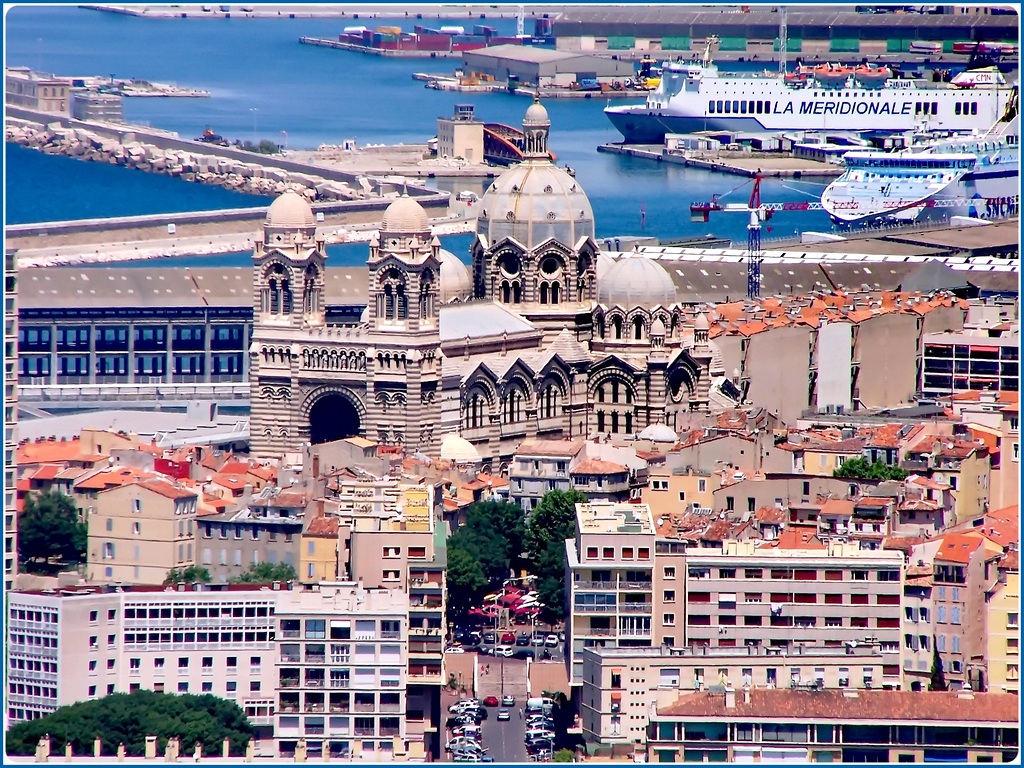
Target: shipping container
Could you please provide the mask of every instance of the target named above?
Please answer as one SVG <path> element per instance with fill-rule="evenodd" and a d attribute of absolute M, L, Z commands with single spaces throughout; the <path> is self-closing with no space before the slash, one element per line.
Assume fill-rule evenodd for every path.
<path fill-rule="evenodd" d="M 465 28 L 462 26 L 443 26 L 439 29 L 441 33 L 451 35 L 465 35 Z"/>
<path fill-rule="evenodd" d="M 344 34 L 361 34 L 368 29 L 364 26 L 354 26 L 350 27 L 344 27 Z"/>
<path fill-rule="evenodd" d="M 378 26 L 376 29 L 376 33 L 397 35 L 402 33 L 403 30 L 399 27 L 391 26 Z"/>

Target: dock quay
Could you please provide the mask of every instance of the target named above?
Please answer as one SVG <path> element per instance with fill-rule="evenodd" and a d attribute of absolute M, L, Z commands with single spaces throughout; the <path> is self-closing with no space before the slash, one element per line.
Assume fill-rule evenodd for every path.
<path fill-rule="evenodd" d="M 624 155 L 718 172 L 749 177 L 757 176 L 781 178 L 798 178 L 815 177 L 828 178 L 840 176 L 844 170 L 842 166 L 775 154 L 743 155 L 730 156 L 723 154 L 716 159 L 691 157 L 685 154 L 671 151 L 660 145 L 629 145 L 610 143 L 598 146 L 597 151 Z"/>
<path fill-rule="evenodd" d="M 334 39 L 310 37 L 303 36 L 299 38 L 299 42 L 303 44 L 332 48 L 391 58 L 425 58 L 429 59 L 446 58 L 461 58 L 461 51 L 439 51 L 383 49 L 343 42 Z"/>

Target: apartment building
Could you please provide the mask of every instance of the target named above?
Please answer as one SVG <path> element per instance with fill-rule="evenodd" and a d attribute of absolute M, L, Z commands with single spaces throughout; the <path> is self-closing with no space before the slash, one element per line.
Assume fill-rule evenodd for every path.
<path fill-rule="evenodd" d="M 170 569 L 186 567 L 195 563 L 194 538 L 198 496 L 195 492 L 160 478 L 147 478 L 97 493 L 95 512 L 88 515 L 88 579 L 90 583 L 122 583 L 146 585 L 161 585 Z"/>
<path fill-rule="evenodd" d="M 649 474 L 647 487 L 642 490 L 641 502 L 648 505 L 655 519 L 685 510 L 700 513 L 704 511 L 710 515 L 714 501 L 714 491 L 720 487 L 722 475 L 708 471 L 695 470 L 690 467 L 679 467 L 674 469 L 662 468 L 652 469 Z"/>
<path fill-rule="evenodd" d="M 444 663 L 444 636 L 446 629 L 446 578 L 447 556 L 445 530 L 439 514 L 441 495 L 437 487 L 426 484 L 401 484 L 397 503 L 398 514 L 389 518 L 355 517 L 350 524 L 347 569 L 351 576 L 368 586 L 403 590 L 408 596 L 408 649 L 405 672 L 407 683 L 407 738 L 420 742 L 428 755 L 440 760 L 444 719 L 440 693 L 447 681 Z"/>
<path fill-rule="evenodd" d="M 648 727 L 647 762 L 761 762 L 765 763 L 866 762 L 1015 762 L 1019 753 L 1019 699 L 1009 694 L 938 692 L 754 689 L 740 691 L 730 688 L 681 694 L 674 703 L 658 707 Z"/>
<path fill-rule="evenodd" d="M 956 502 L 956 521 L 961 522 L 983 514 L 989 501 L 989 451 L 984 443 L 949 435 L 935 434 L 932 429 L 922 428 L 909 440 L 901 467 L 908 471 L 928 477 L 936 482 L 949 485 L 953 489 Z"/>
<path fill-rule="evenodd" d="M 8 599 L 7 624 L 9 631 L 7 715 L 10 722 L 39 718 L 66 705 L 141 688 L 169 693 L 209 693 L 234 701 L 246 711 L 257 732 L 257 755 L 274 756 L 272 733 L 275 694 L 270 681 L 276 661 L 275 607 L 282 593 L 249 585 L 234 585 L 212 589 L 180 586 L 174 590 L 142 585 L 128 588 L 92 587 L 43 592 L 11 592 Z"/>
<path fill-rule="evenodd" d="M 886 677 L 884 667 L 892 662 L 876 644 L 840 647 L 795 646 L 792 653 L 766 647 L 710 647 L 590 648 L 583 651 L 583 684 L 580 697 L 580 712 L 585 740 L 603 744 L 630 743 L 646 738 L 651 708 L 671 705 L 681 693 L 730 685 L 759 688 L 822 689 L 863 689 Z"/>
<path fill-rule="evenodd" d="M 208 569 L 214 582 L 224 583 L 246 571 L 251 565 L 261 562 L 288 564 L 299 571 L 303 523 L 302 517 L 283 517 L 255 507 L 248 507 L 240 511 L 203 516 L 197 520 L 196 547 L 196 564 Z"/>
<path fill-rule="evenodd" d="M 72 82 L 70 78 L 57 77 L 51 74 L 33 71 L 27 67 L 11 67 L 5 69 L 5 102 L 11 106 L 22 107 L 43 112 L 68 115 L 69 109 L 69 98 Z"/>
<path fill-rule="evenodd" d="M 948 396 L 954 392 L 989 389 L 1015 391 L 1019 390 L 1019 324 L 1006 323 L 984 329 L 967 329 L 959 333 L 928 333 L 923 336 L 923 354 L 920 372 L 920 392 L 925 396 Z"/>
<path fill-rule="evenodd" d="M 5 248 L 4 291 L 4 460 L 4 583 L 6 592 L 12 590 L 14 578 L 18 572 L 17 549 L 17 464 L 16 460 L 18 395 L 17 390 L 17 266 L 16 250 Z"/>
<path fill-rule="evenodd" d="M 309 520 L 301 536 L 299 579 L 305 584 L 313 584 L 323 581 L 338 581 L 341 577 L 339 562 L 339 521 L 338 517 L 318 515 Z"/>
<path fill-rule="evenodd" d="M 403 755 L 413 759 L 424 754 L 422 737 L 407 737 L 405 722 L 415 722 L 418 713 L 406 700 L 408 597 L 399 590 L 367 589 L 360 584 L 335 582 L 307 591 L 252 585 L 153 587 L 84 587 L 51 592 L 13 592 L 9 597 L 8 719 L 13 722 L 41 717 L 65 705 L 141 688 L 175 694 L 210 693 L 239 703 L 256 729 L 256 756 L 274 758 L 293 756 L 299 739 L 305 739 L 308 753 L 384 760 Z"/>
<path fill-rule="evenodd" d="M 954 689 L 969 685 L 973 690 L 982 691 L 987 690 L 988 672 L 986 667 L 987 644 L 985 588 L 997 578 L 996 563 L 1003 553 L 1003 549 L 981 534 L 969 532 L 945 534 L 933 558 L 933 597 L 935 608 L 935 642 L 944 670 L 947 685 Z"/>
<path fill-rule="evenodd" d="M 294 758 L 301 739 L 309 756 L 386 762 L 401 757 L 422 757 L 424 752 L 422 739 L 414 749 L 406 741 L 406 723 L 417 715 L 407 711 L 406 697 L 408 637 L 408 596 L 399 590 L 366 588 L 360 583 L 323 583 L 313 591 L 280 592 L 276 608 L 279 656 L 275 661 L 276 704 L 275 731 L 278 758 Z"/>
<path fill-rule="evenodd" d="M 916 691 L 925 690 L 929 687 L 934 650 L 933 645 L 935 634 L 935 609 L 932 597 L 933 565 L 923 562 L 907 565 L 904 577 L 903 608 L 903 633 L 902 656 L 904 688 Z"/>
<path fill-rule="evenodd" d="M 583 650 L 590 647 L 650 646 L 654 637 L 652 623 L 654 608 L 652 575 L 655 562 L 656 529 L 650 509 L 642 504 L 591 502 L 576 505 L 577 533 L 575 539 L 566 540 L 567 566 L 566 580 L 568 605 L 566 659 L 568 678 L 572 686 L 581 686 L 583 681 Z"/>
<path fill-rule="evenodd" d="M 1019 552 L 1013 549 L 1004 554 L 996 563 L 997 577 L 993 585 L 986 591 L 987 639 L 987 651 L 988 691 L 1020 694 L 1020 607 Z"/>
<path fill-rule="evenodd" d="M 509 467 L 510 499 L 521 506 L 526 513 L 531 512 L 546 493 L 552 490 L 568 491 L 570 487 L 569 467 L 582 445 L 582 440 L 526 440 L 519 445 Z"/>
<path fill-rule="evenodd" d="M 848 643 L 878 643 L 891 660 L 875 686 L 900 684 L 899 664 L 901 601 L 903 586 L 903 557 L 901 552 L 862 550 L 857 545 L 835 541 L 823 545 L 815 539 L 799 539 L 784 535 L 768 546 L 755 541 L 724 541 L 722 552 L 694 548 L 686 554 L 686 575 L 678 620 L 685 623 L 684 644 L 724 647 L 761 646 L 791 650 L 799 645 L 840 647 Z"/>

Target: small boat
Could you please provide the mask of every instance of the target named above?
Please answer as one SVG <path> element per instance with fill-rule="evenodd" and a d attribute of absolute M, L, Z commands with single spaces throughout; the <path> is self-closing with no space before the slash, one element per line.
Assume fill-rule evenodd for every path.
<path fill-rule="evenodd" d="M 814 69 L 814 76 L 822 85 L 840 85 L 846 82 L 854 72 L 852 68 L 834 64 L 824 64 Z"/>
<path fill-rule="evenodd" d="M 865 64 L 854 68 L 854 75 L 858 81 L 866 85 L 880 85 L 892 77 L 892 70 L 886 66 L 880 66 L 869 64 Z"/>

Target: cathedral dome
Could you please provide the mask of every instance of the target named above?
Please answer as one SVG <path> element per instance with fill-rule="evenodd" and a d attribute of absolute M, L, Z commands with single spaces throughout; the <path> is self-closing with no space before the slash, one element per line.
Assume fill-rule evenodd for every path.
<path fill-rule="evenodd" d="M 602 252 L 597 255 L 596 264 L 596 273 L 598 280 L 601 280 L 603 277 L 616 263 L 614 259 L 605 253 Z"/>
<path fill-rule="evenodd" d="M 451 461 L 457 464 L 477 464 L 481 459 L 479 452 L 469 441 L 454 433 L 450 433 L 443 440 L 440 447 L 440 459 L 447 461 Z"/>
<path fill-rule="evenodd" d="M 275 199 L 268 209 L 265 223 L 267 227 L 286 229 L 315 228 L 317 224 L 311 207 L 305 198 L 293 191 L 288 190 Z"/>
<path fill-rule="evenodd" d="M 439 283 L 439 298 L 442 303 L 448 303 L 455 299 L 465 300 L 472 296 L 473 286 L 472 276 L 468 267 L 453 254 L 445 250 L 440 250 L 438 257 L 441 264 Z"/>
<path fill-rule="evenodd" d="M 416 200 L 404 194 L 392 202 L 384 212 L 381 227 L 381 232 L 410 233 L 424 232 L 429 230 L 429 221 L 426 213 L 422 206 Z"/>
<path fill-rule="evenodd" d="M 665 268 L 655 261 L 645 257 L 632 257 L 622 259 L 604 273 L 599 280 L 598 302 L 605 306 L 620 306 L 624 308 L 664 306 L 674 305 L 678 299 L 675 284 Z"/>
<path fill-rule="evenodd" d="M 545 107 L 535 102 L 527 111 L 523 124 L 525 148 L 523 161 L 505 171 L 485 192 L 480 202 L 477 233 L 485 236 L 489 247 L 510 236 L 529 250 L 551 238 L 572 248 L 581 237 L 594 237 L 594 214 L 588 198 L 573 176 L 553 164 L 547 149 L 548 116 Z"/>
<path fill-rule="evenodd" d="M 677 434 L 667 425 L 658 423 L 660 424 L 651 424 L 639 433 L 639 438 L 645 440 L 661 443 L 675 443 L 678 438 Z"/>

